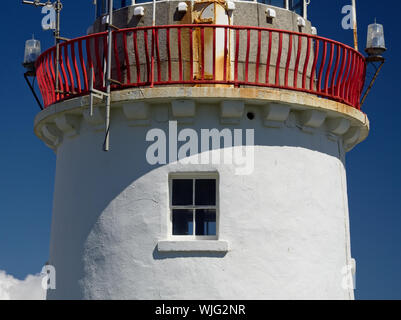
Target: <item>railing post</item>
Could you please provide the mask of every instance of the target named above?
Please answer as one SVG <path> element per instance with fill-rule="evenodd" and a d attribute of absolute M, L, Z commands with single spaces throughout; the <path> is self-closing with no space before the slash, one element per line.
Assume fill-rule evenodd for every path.
<path fill-rule="evenodd" d="M 154 86 L 154 60 L 155 36 L 155 27 L 152 27 L 152 41 L 151 58 L 151 62 L 150 79 L 150 88 L 153 88 Z"/>

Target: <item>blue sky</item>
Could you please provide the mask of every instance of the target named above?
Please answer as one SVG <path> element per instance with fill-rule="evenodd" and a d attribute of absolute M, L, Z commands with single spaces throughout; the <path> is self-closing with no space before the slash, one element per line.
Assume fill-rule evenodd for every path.
<path fill-rule="evenodd" d="M 386 54 L 387 62 L 363 108 L 371 122 L 371 130 L 369 138 L 347 155 L 348 192 L 350 213 L 352 254 L 357 262 L 357 282 L 356 299 L 401 299 L 401 127 L 399 123 L 401 116 L 401 61 L 399 57 L 401 50 L 399 15 L 401 11 L 401 2 L 394 0 L 357 0 L 360 47 L 365 47 L 367 25 L 376 19 L 385 26 L 386 40 L 389 50 Z M 3 24 L 0 52 L 1 73 L 0 82 L 1 114 L 0 163 L 0 269 L 22 280 L 29 274 L 38 273 L 48 258 L 55 165 L 55 154 L 33 135 L 33 119 L 39 110 L 25 83 L 22 66 L 24 42 L 34 35 L 42 41 L 42 50 L 51 46 L 53 42 L 51 33 L 42 31 L 40 25 L 42 17 L 40 10 L 14 0 L 2 2 Z M 309 18 L 318 29 L 319 35 L 351 45 L 353 40 L 352 31 L 341 29 L 342 5 L 350 4 L 351 0 L 311 0 Z M 72 38 L 83 35 L 95 16 L 92 1 L 65 0 L 62 15 L 62 36 Z"/>

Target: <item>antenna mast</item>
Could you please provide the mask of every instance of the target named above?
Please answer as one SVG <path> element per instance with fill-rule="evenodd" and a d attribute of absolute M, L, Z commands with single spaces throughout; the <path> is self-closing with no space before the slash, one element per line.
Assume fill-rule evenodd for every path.
<path fill-rule="evenodd" d="M 358 44 L 358 33 L 357 22 L 356 5 L 356 0 L 352 0 L 353 14 L 353 22 L 354 40 L 354 46 L 355 50 L 359 51 Z"/>
<path fill-rule="evenodd" d="M 111 61 L 112 53 L 113 19 L 113 0 L 109 0 L 108 5 L 108 26 L 107 24 L 108 30 L 108 53 L 107 60 L 106 83 L 106 119 L 105 128 L 106 132 L 104 144 L 104 151 L 109 151 L 110 145 L 110 123 L 111 101 Z"/>

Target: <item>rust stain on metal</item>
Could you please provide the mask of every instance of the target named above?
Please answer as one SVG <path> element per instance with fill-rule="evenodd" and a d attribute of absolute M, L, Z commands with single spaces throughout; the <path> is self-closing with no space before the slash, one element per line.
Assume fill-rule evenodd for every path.
<path fill-rule="evenodd" d="M 203 40 L 201 28 L 195 28 L 193 43 L 194 63 L 196 60 L 196 69 L 195 79 L 212 80 L 220 81 L 224 80 L 224 68 L 226 68 L 226 79 L 230 81 L 230 31 L 227 32 L 227 54 L 224 47 L 225 35 L 224 28 L 209 28 L 205 27 L 203 30 Z M 196 24 L 210 24 L 225 25 L 230 26 L 231 20 L 225 8 L 225 1 L 218 0 L 214 1 L 196 1 L 193 10 L 193 22 Z M 226 85 L 216 84 L 211 87 L 231 87 L 230 85 Z M 202 48 L 203 52 L 204 63 L 202 65 Z M 200 87 L 206 86 L 201 84 L 195 86 Z M 226 53 L 226 67 L 224 64 Z"/>

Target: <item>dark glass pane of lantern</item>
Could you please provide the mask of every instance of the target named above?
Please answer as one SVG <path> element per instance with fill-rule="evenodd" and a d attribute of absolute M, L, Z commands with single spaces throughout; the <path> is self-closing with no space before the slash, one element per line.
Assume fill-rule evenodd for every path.
<path fill-rule="evenodd" d="M 189 179 L 175 179 L 177 180 L 173 180 L 172 185 L 173 183 L 172 190 L 172 205 L 174 206 L 187 205 L 193 205 L 193 180 Z"/>
<path fill-rule="evenodd" d="M 285 0 L 269 0 L 267 1 L 268 3 L 269 4 L 273 6 L 281 7 L 285 8 Z"/>
<path fill-rule="evenodd" d="M 303 15 L 303 0 L 290 0 L 290 10 L 294 11 L 299 15 Z"/>
<path fill-rule="evenodd" d="M 193 210 L 175 209 L 173 212 L 172 220 L 173 222 L 173 235 L 193 235 Z"/>
<path fill-rule="evenodd" d="M 274 6 L 285 8 L 285 0 L 256 0 L 260 3 L 262 3 Z"/>
<path fill-rule="evenodd" d="M 196 235 L 199 236 L 211 236 L 216 235 L 216 210 L 210 210 L 198 209 L 200 210 L 196 210 L 196 217 L 195 215 L 196 223 Z"/>
<path fill-rule="evenodd" d="M 195 181 L 195 204 L 197 205 L 210 206 L 215 206 L 216 204 L 216 180 L 214 179 L 200 179 Z"/>

